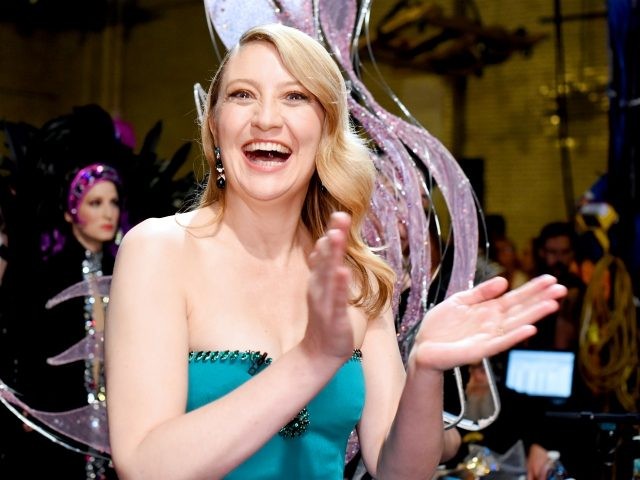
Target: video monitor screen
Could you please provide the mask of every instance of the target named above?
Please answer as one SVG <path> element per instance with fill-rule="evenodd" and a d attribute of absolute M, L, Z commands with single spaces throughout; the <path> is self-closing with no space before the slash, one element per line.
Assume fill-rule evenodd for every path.
<path fill-rule="evenodd" d="M 506 371 L 506 386 L 515 391 L 532 396 L 556 398 L 568 398 L 571 394 L 575 356 L 573 352 L 559 351 L 549 351 L 514 349 L 509 352 Z"/>

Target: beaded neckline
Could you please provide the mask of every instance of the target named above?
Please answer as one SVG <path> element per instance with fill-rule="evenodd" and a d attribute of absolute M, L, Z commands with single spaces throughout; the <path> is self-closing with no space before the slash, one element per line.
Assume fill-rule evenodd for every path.
<path fill-rule="evenodd" d="M 248 350 L 244 351 L 236 350 L 215 350 L 205 351 L 193 351 L 189 352 L 188 359 L 189 362 L 209 362 L 232 360 L 248 361 L 253 362 L 257 361 L 261 358 L 264 358 L 263 363 L 268 366 L 274 360 L 270 357 L 267 357 L 266 352 Z M 362 357 L 362 351 L 359 349 L 354 349 L 350 360 L 354 360 L 361 361 Z"/>
<path fill-rule="evenodd" d="M 266 354 L 259 351 L 253 351 L 249 350 L 245 351 L 235 350 L 214 350 L 210 351 L 195 351 L 189 352 L 188 359 L 189 362 L 205 362 L 210 361 L 210 362 L 231 360 L 250 361 L 257 361 L 259 358 L 264 357 L 264 363 L 267 365 L 271 363 L 272 359 L 266 356 Z"/>

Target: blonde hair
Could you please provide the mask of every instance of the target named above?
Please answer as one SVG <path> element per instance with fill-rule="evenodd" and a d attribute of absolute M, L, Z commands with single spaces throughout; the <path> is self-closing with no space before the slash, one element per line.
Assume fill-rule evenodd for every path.
<path fill-rule="evenodd" d="M 215 113 L 223 77 L 229 60 L 242 46 L 259 41 L 269 42 L 276 48 L 286 69 L 314 96 L 323 108 L 325 115 L 322 136 L 316 158 L 316 171 L 311 179 L 301 214 L 301 219 L 310 232 L 314 241 L 324 235 L 331 212 L 344 211 L 351 216 L 352 222 L 347 241 L 346 260 L 353 270 L 360 293 L 351 301 L 356 306 L 363 307 L 370 317 L 378 316 L 390 301 L 394 278 L 394 272 L 382 259 L 373 253 L 363 241 L 360 232 L 369 207 L 376 174 L 369 150 L 362 139 L 355 133 L 349 119 L 346 87 L 340 69 L 323 46 L 307 35 L 293 28 L 278 24 L 271 24 L 252 28 L 243 35 L 236 46 L 227 53 L 210 85 L 201 130 L 203 149 L 210 171 L 214 171 L 214 138 L 208 121 L 210 116 Z M 224 211 L 224 191 L 216 187 L 214 178 L 209 176 L 199 202 L 200 207 L 217 204 L 220 214 Z"/>

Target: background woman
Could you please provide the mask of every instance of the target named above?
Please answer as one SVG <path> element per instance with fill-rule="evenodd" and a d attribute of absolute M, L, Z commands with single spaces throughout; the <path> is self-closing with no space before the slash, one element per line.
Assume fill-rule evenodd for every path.
<path fill-rule="evenodd" d="M 38 313 L 22 336 L 25 345 L 31 341 L 31 348 L 23 352 L 20 373 L 22 380 L 20 389 L 32 408 L 50 412 L 62 412 L 91 405 L 98 409 L 106 397 L 101 348 L 107 297 L 88 295 L 64 301 L 49 310 L 44 308 L 47 301 L 68 287 L 83 281 L 91 282 L 104 275 L 111 275 L 114 262 L 114 242 L 119 226 L 122 182 L 114 167 L 98 162 L 73 172 L 65 192 L 64 222 L 50 235 L 44 236 L 43 249 L 45 256 L 38 279 L 37 297 Z M 106 478 L 109 461 L 96 453 L 83 455 L 66 449 L 30 430 L 25 436 L 24 453 L 30 457 L 36 456 L 43 461 L 29 467 L 30 471 L 42 469 L 42 473 L 52 474 L 58 472 L 68 478 Z M 96 349 L 87 359 L 77 355 L 57 361 L 52 360 L 83 340 L 89 340 Z M 90 418 L 81 428 L 91 432 Z M 55 438 L 60 434 L 52 432 Z"/>

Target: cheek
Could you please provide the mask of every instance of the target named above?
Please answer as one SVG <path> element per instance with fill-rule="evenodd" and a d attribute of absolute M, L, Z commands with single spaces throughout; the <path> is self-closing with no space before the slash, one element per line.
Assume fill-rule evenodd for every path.
<path fill-rule="evenodd" d="M 304 125 L 304 129 L 308 131 L 308 135 L 317 143 L 319 144 L 321 140 L 323 135 L 324 125 L 323 126 L 324 119 L 324 115 L 315 112 L 304 120 L 300 122 L 300 125 Z"/>
<path fill-rule="evenodd" d="M 309 156 L 314 165 L 317 160 L 317 156 L 325 146 L 323 145 L 322 130 L 314 124 L 312 125 L 306 124 L 306 128 L 303 122 L 298 123 L 298 128 L 295 134 L 299 145 L 303 151 L 305 151 Z"/>
<path fill-rule="evenodd" d="M 90 209 L 86 209 L 80 208 L 77 215 L 77 223 L 79 227 L 83 227 L 85 228 L 89 227 L 93 223 L 94 223 L 97 215 L 92 211 Z"/>
<path fill-rule="evenodd" d="M 86 225 L 87 221 L 86 214 L 84 214 L 81 209 L 77 214 L 75 220 L 74 218 L 74 222 L 77 226 L 82 227 Z"/>
<path fill-rule="evenodd" d="M 216 145 L 223 144 L 226 139 L 232 141 L 238 134 L 243 125 L 250 123 L 249 109 L 233 108 L 235 106 L 226 104 L 220 106 L 215 113 L 214 120 L 211 124 L 211 130 L 214 136 L 214 141 Z"/>

